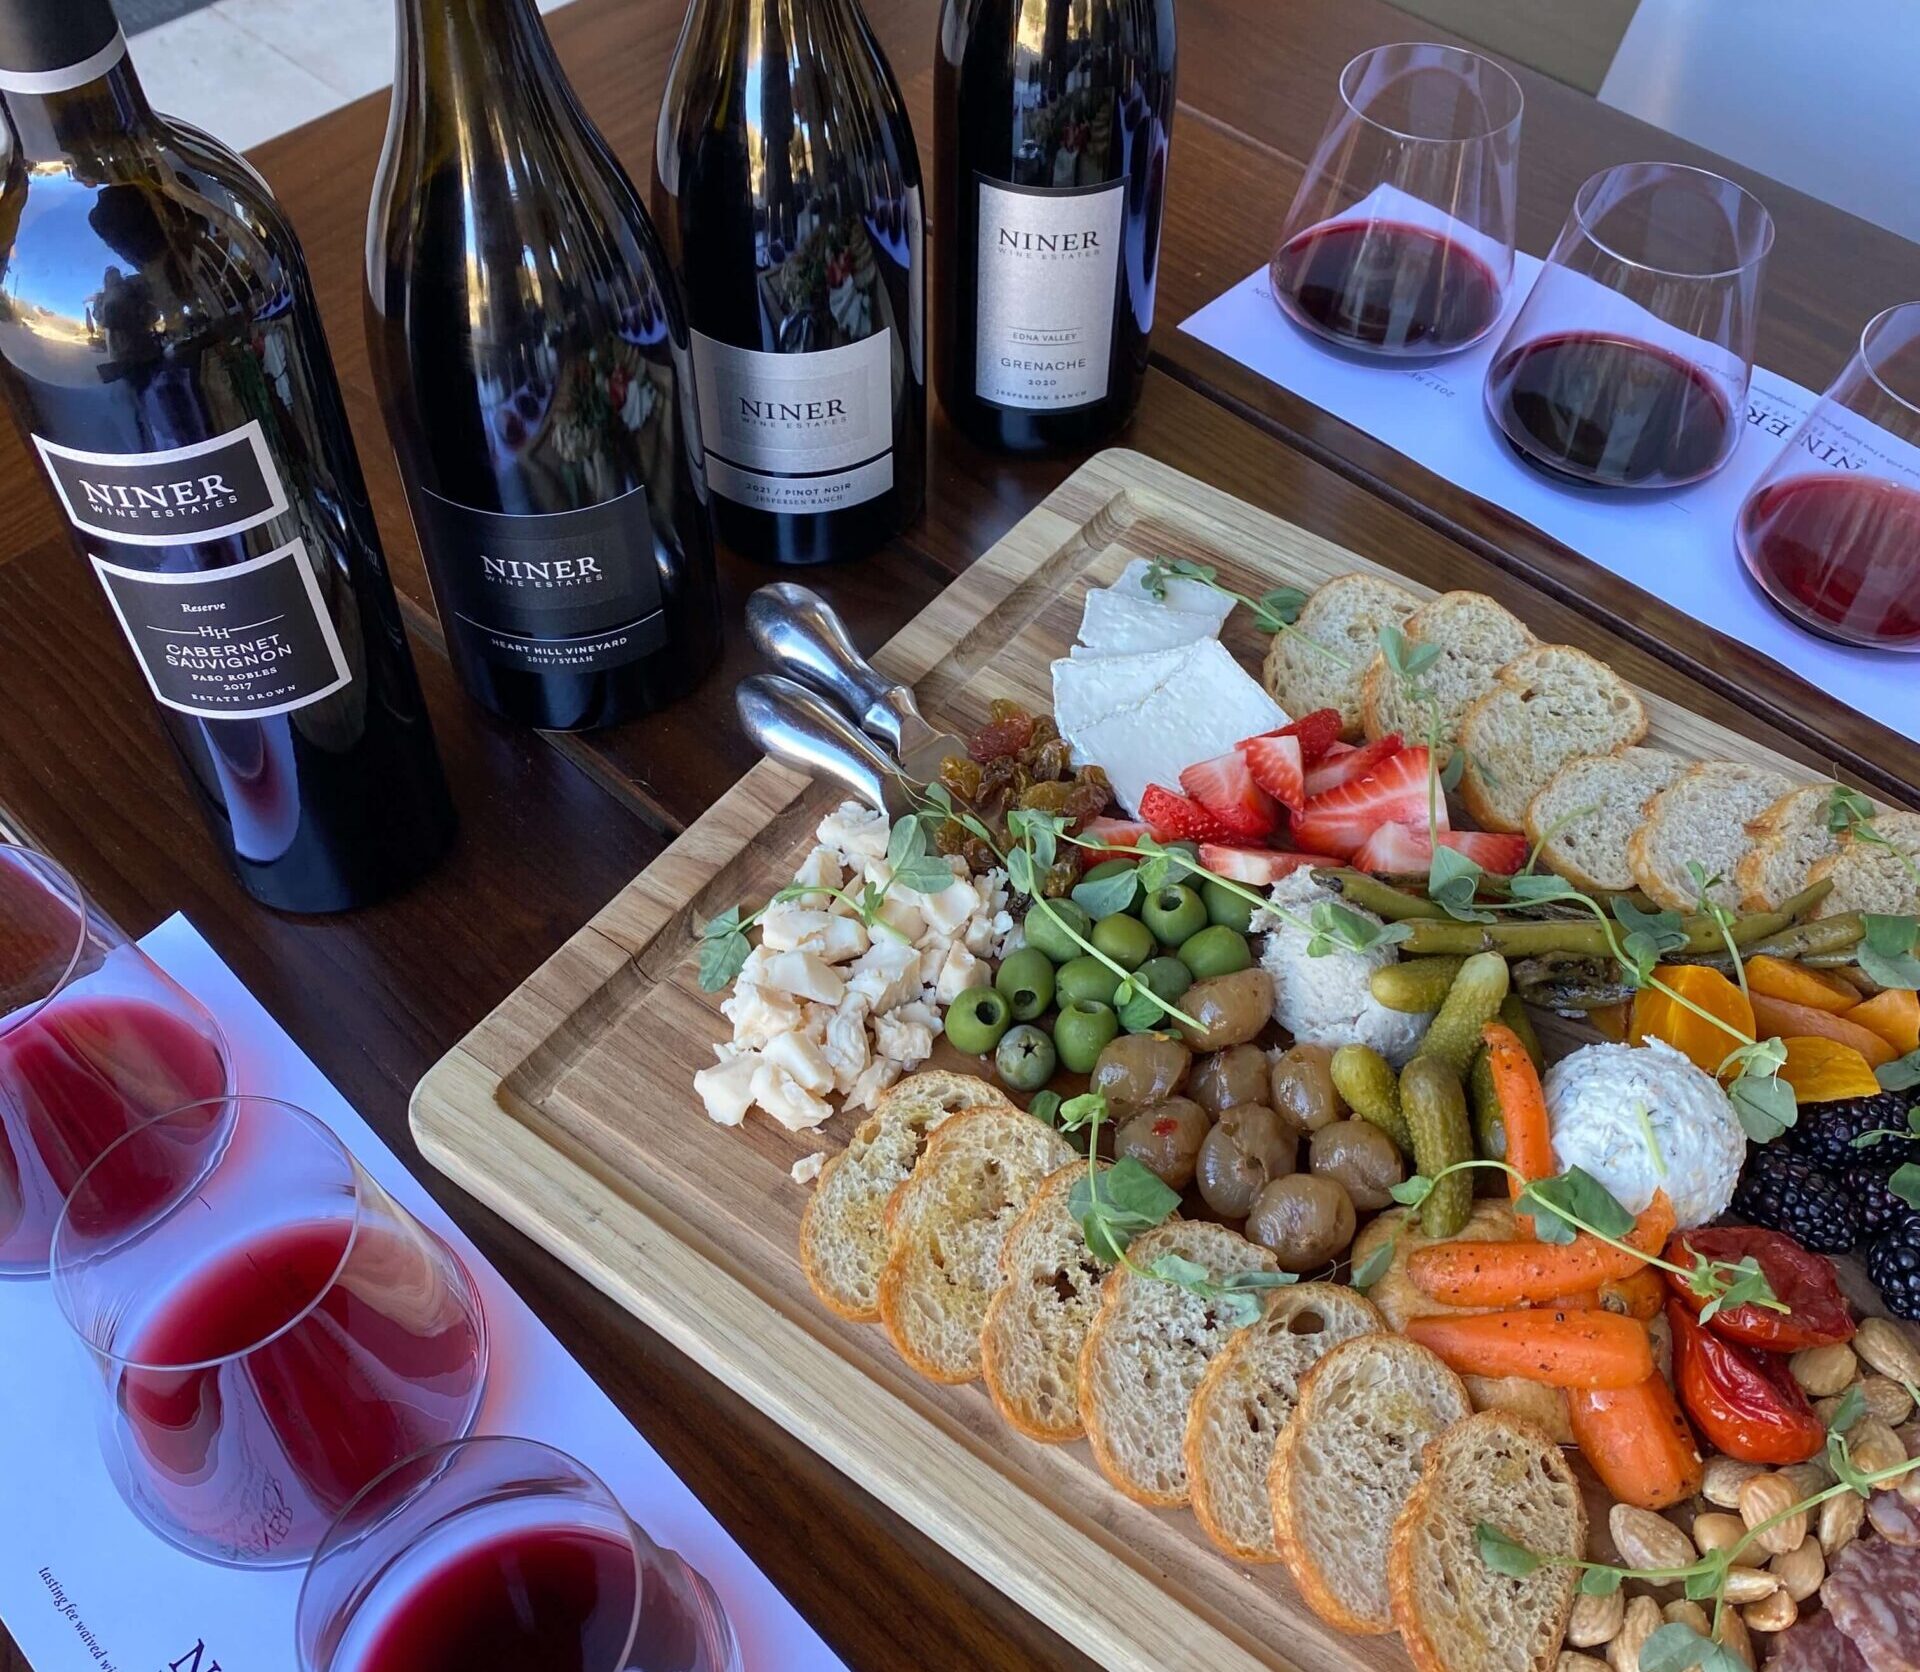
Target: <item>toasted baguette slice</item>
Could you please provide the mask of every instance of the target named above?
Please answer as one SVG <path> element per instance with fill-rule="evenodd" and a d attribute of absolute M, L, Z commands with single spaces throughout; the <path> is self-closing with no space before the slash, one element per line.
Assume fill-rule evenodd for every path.
<path fill-rule="evenodd" d="M 917 1163 L 930 1133 L 952 1114 L 969 1106 L 1015 1110 L 1005 1096 L 982 1079 L 941 1071 L 913 1075 L 893 1085 L 858 1129 L 845 1150 L 826 1161 L 804 1212 L 800 1232 L 800 1255 L 805 1278 L 817 1297 L 834 1312 L 855 1322 L 878 1321 L 878 1282 L 886 1251 L 884 1219 L 888 1199 Z"/>
<path fill-rule="evenodd" d="M 1072 1188 L 1086 1173 L 1085 1163 L 1075 1162 L 1048 1176 L 1006 1237 L 1000 1258 L 1004 1282 L 989 1304 L 981 1334 L 983 1376 L 997 1409 L 1009 1424 L 1034 1441 L 1056 1443 L 1078 1439 L 1085 1433 L 1078 1409 L 1078 1358 L 1100 1304 L 1101 1285 L 1112 1267 L 1089 1250 L 1081 1226 L 1068 1209 Z"/>
<path fill-rule="evenodd" d="M 1630 746 L 1608 754 L 1580 756 L 1564 764 L 1528 804 L 1525 821 L 1528 839 L 1539 846 L 1541 864 L 1586 892 L 1619 893 L 1635 886 L 1627 858 L 1627 844 L 1640 823 L 1646 802 L 1685 768 L 1684 760 L 1656 749 Z"/>
<path fill-rule="evenodd" d="M 1349 1340 L 1323 1357 L 1302 1382 L 1297 1406 L 1275 1449 L 1268 1481 L 1278 1548 L 1306 1602 L 1337 1629 L 1357 1634 L 1383 1634 L 1394 1628 L 1386 1565 L 1394 1524 L 1420 1477 L 1422 1457 L 1429 1443 L 1470 1412 L 1469 1396 L 1459 1377 L 1430 1351 L 1400 1336 L 1382 1333 Z"/>
<path fill-rule="evenodd" d="M 1139 1503 L 1174 1508 L 1188 1501 L 1189 1483 L 1182 1449 L 1189 1405 L 1211 1359 L 1225 1347 L 1232 1333 L 1212 1318 L 1208 1304 L 1177 1285 L 1122 1269 L 1109 1277 L 1078 1365 L 1078 1401 L 1094 1458 L 1115 1485 Z M 1173 1222 L 1135 1238 L 1128 1251 L 1130 1261 L 1144 1271 L 1165 1254 L 1207 1266 L 1216 1280 L 1237 1272 L 1278 1270 L 1274 1256 L 1224 1225 L 1200 1222 Z"/>
<path fill-rule="evenodd" d="M 1341 713 L 1343 738 L 1358 742 L 1361 734 L 1360 692 L 1363 677 L 1376 650 L 1380 628 L 1401 623 L 1421 605 L 1418 597 L 1385 577 L 1356 572 L 1336 577 L 1317 589 L 1303 609 L 1293 631 L 1278 633 L 1272 640 L 1263 670 L 1263 681 L 1270 695 L 1295 718 L 1320 708 L 1335 708 Z"/>
<path fill-rule="evenodd" d="M 1920 862 L 1920 813 L 1882 812 L 1872 822 L 1885 843 L 1866 842 L 1855 835 L 1847 838 L 1836 853 L 1815 863 L 1808 875 L 1808 883 L 1830 879 L 1835 887 L 1818 909 L 1818 915 L 1827 916 L 1855 911 L 1902 916 L 1920 915 L 1920 887 L 1907 865 Z"/>
<path fill-rule="evenodd" d="M 1347 1339 L 1385 1330 L 1385 1321 L 1368 1301 L 1339 1283 L 1309 1282 L 1272 1292 L 1261 1320 L 1236 1332 L 1207 1369 L 1189 1410 L 1184 1445 L 1194 1515 L 1210 1538 L 1230 1556 L 1247 1563 L 1277 1562 L 1280 1558 L 1274 1539 L 1268 1476 L 1274 1444 L 1295 1406 L 1300 1380 L 1324 1354 Z"/>
<path fill-rule="evenodd" d="M 1636 883 L 1662 907 L 1682 911 L 1697 910 L 1700 893 L 1688 866 L 1696 863 L 1708 877 L 1720 879 L 1706 892 L 1714 902 L 1732 909 L 1738 906 L 1735 870 L 1754 842 L 1746 826 L 1795 787 L 1792 778 L 1781 772 L 1743 762 L 1705 762 L 1690 767 L 1648 802 L 1642 822 L 1628 843 L 1628 860 Z"/>
<path fill-rule="evenodd" d="M 1736 865 L 1733 879 L 1742 910 L 1752 912 L 1771 911 L 1806 887 L 1812 866 L 1840 849 L 1840 837 L 1828 827 L 1828 809 L 1835 786 L 1829 782 L 1802 785 L 1788 792 L 1747 825 L 1753 844 Z"/>
<path fill-rule="evenodd" d="M 968 1109 L 939 1127 L 910 1176 L 895 1189 L 886 1209 L 887 1256 L 878 1290 L 880 1319 L 896 1349 L 915 1370 L 935 1381 L 961 1384 L 981 1374 L 980 1334 L 989 1302 L 1002 1281 L 1000 1259 L 1004 1239 L 1047 1175 L 1073 1161 L 1075 1151 L 1057 1131 L 1015 1108 Z"/>
<path fill-rule="evenodd" d="M 1470 706 L 1493 687 L 1499 670 L 1537 644 L 1535 634 L 1493 598 L 1471 591 L 1451 591 L 1428 601 L 1407 620 L 1404 630 L 1409 646 L 1438 645 L 1442 654 L 1417 681 L 1417 689 L 1438 704 L 1439 765 L 1446 766 L 1461 721 Z M 1434 718 L 1425 699 L 1415 702 L 1380 654 L 1373 655 L 1361 688 L 1362 727 L 1369 740 L 1398 732 L 1411 744 L 1425 741 Z"/>
<path fill-rule="evenodd" d="M 1570 1563 L 1586 1555 L 1587 1518 L 1579 1486 L 1556 1444 L 1534 1425 L 1503 1413 L 1488 1412 L 1459 1421 L 1427 1448 L 1421 1476 L 1393 1528 L 1388 1564 L 1392 1619 L 1418 1672 L 1549 1672 L 1556 1666 L 1575 1596 L 1579 1572 Z M 1533 1552 L 1569 1559 L 1517 1578 L 1495 1572 L 1479 1555 L 1476 1529 L 1484 1522 Z"/>
<path fill-rule="evenodd" d="M 1469 752 L 1460 787 L 1467 809 L 1484 829 L 1521 832 L 1530 802 L 1566 762 L 1581 755 L 1604 754 L 1640 741 L 1648 729 L 1647 715 L 1638 694 L 1605 664 L 1572 646 L 1542 644 L 1503 667 L 1493 688 L 1472 705 L 1461 724 L 1458 741 Z"/>

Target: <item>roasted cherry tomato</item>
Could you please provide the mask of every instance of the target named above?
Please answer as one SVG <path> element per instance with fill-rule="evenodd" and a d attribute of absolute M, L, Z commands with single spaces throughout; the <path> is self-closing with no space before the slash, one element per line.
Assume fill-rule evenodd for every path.
<path fill-rule="evenodd" d="M 1674 1345 L 1674 1382 L 1686 1411 L 1710 1446 L 1737 1460 L 1773 1465 L 1803 1462 L 1818 1454 L 1826 1442 L 1825 1428 L 1780 1356 L 1751 1349 L 1702 1327 L 1684 1304 L 1672 1299 L 1666 1307 Z"/>
<path fill-rule="evenodd" d="M 1749 1256 L 1756 1260 L 1775 1296 L 1789 1308 L 1784 1312 L 1752 1303 L 1718 1311 L 1708 1322 L 1714 1333 L 1746 1345 L 1783 1353 L 1849 1341 L 1856 1326 L 1831 1262 L 1781 1232 L 1747 1227 L 1679 1231 L 1669 1242 L 1665 1257 L 1674 1264 L 1692 1268 L 1696 1255 L 1733 1264 Z M 1697 1316 L 1706 1303 L 1676 1273 L 1665 1274 L 1671 1293 Z"/>

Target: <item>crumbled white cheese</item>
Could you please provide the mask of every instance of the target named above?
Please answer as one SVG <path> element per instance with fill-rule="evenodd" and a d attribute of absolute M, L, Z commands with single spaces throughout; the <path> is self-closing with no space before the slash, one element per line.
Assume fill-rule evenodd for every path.
<path fill-rule="evenodd" d="M 845 994 L 846 984 L 842 975 L 816 954 L 791 951 L 778 953 L 764 964 L 759 984 L 825 1004 L 837 1004 Z"/>
<path fill-rule="evenodd" d="M 853 993 L 843 1000 L 828 1023 L 822 1045 L 823 1053 L 833 1069 L 835 1090 L 844 1095 L 867 1066 L 870 1057 L 868 1025 L 871 1004 L 864 995 Z"/>
<path fill-rule="evenodd" d="M 866 996 L 873 1012 L 878 1013 L 917 997 L 921 985 L 919 971 L 921 955 L 914 946 L 889 938 L 876 940 L 851 966 L 847 984 L 848 991 Z"/>
<path fill-rule="evenodd" d="M 766 909 L 760 920 L 761 946 L 775 952 L 810 949 L 808 942 L 818 943 L 833 920 L 824 909 L 810 909 L 797 902 L 777 902 Z"/>
<path fill-rule="evenodd" d="M 938 976 L 936 990 L 939 1003 L 950 1006 L 968 988 L 987 985 L 991 973 L 986 963 L 972 954 L 964 944 L 955 944 L 950 948 Z"/>
<path fill-rule="evenodd" d="M 806 1184 L 817 1180 L 827 1158 L 826 1152 L 822 1151 L 803 1156 L 796 1160 L 790 1168 L 790 1177 L 796 1183 Z"/>
<path fill-rule="evenodd" d="M 789 1130 L 809 1129 L 823 1124 L 832 1114 L 831 1105 L 796 1082 L 784 1069 L 762 1056 L 757 1062 L 752 1083 L 752 1101 Z"/>
<path fill-rule="evenodd" d="M 822 1093 L 832 1088 L 835 1076 L 833 1068 L 820 1045 L 800 1031 L 789 1031 L 769 1042 L 762 1051 L 763 1059 L 776 1065 L 807 1092 Z M 828 1011 L 819 1024 L 823 1036 L 832 1013 Z"/>
<path fill-rule="evenodd" d="M 841 804 L 823 819 L 815 831 L 818 844 L 835 851 L 846 859 L 885 857 L 891 827 L 885 815 L 860 803 L 849 801 Z"/>
<path fill-rule="evenodd" d="M 908 1066 L 914 1066 L 931 1054 L 934 1030 L 924 1022 L 909 1020 L 898 1010 L 874 1017 L 873 1028 L 875 1045 L 882 1056 Z"/>
<path fill-rule="evenodd" d="M 694 1077 L 694 1089 L 702 1100 L 709 1117 L 717 1123 L 728 1126 L 740 1126 L 753 1099 L 753 1084 L 759 1061 L 753 1054 L 747 1053 L 721 1061 L 716 1066 L 698 1071 Z"/>
<path fill-rule="evenodd" d="M 825 845 L 813 848 L 796 871 L 793 883 L 818 890 L 838 888 L 842 885 L 844 874 L 840 859 L 834 849 Z M 826 906 L 829 898 L 823 893 L 814 893 L 803 897 L 799 903 L 810 908 Z"/>
<path fill-rule="evenodd" d="M 881 1055 L 874 1058 L 856 1080 L 845 1099 L 845 1108 L 852 1109 L 872 1106 L 878 1099 L 904 1072 L 904 1066 Z"/>
<path fill-rule="evenodd" d="M 803 1015 L 797 1002 L 787 994 L 757 985 L 742 985 L 719 1007 L 733 1027 L 733 1044 L 757 1051 L 774 1038 L 802 1025 Z"/>

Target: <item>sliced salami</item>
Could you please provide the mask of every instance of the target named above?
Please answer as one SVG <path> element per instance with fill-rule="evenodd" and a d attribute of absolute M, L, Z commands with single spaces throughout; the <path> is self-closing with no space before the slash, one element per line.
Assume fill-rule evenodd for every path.
<path fill-rule="evenodd" d="M 1821 1597 L 1837 1628 L 1849 1638 L 1869 1672 L 1920 1672 L 1920 1547 L 1898 1545 L 1878 1539 L 1852 1542 L 1837 1556 L 1821 1589 Z"/>
<path fill-rule="evenodd" d="M 1767 1662 L 1767 1672 L 1871 1672 L 1869 1664 L 1836 1625 L 1830 1613 L 1823 1611 L 1800 1619 L 1779 1638 L 1775 1650 Z"/>
<path fill-rule="evenodd" d="M 1911 1547 L 1920 1546 L 1920 1509 L 1909 1503 L 1896 1491 L 1882 1490 L 1873 1494 L 1867 1513 L 1869 1521 L 1880 1536 L 1897 1545 Z"/>

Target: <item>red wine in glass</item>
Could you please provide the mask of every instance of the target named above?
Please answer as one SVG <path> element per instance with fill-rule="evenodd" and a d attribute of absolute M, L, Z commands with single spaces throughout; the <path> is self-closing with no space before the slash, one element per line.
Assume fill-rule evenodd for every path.
<path fill-rule="evenodd" d="M 1486 400 L 1496 423 L 1523 460 L 1551 474 L 1585 486 L 1660 489 L 1686 485 L 1714 472 L 1739 439 L 1731 403 L 1718 382 L 1704 370 L 1668 350 L 1628 338 L 1576 331 L 1540 337 L 1503 352 L 1489 371 Z"/>
<path fill-rule="evenodd" d="M 1786 478 L 1763 486 L 1746 501 L 1735 532 L 1742 559 L 1763 590 L 1804 625 L 1851 643 L 1906 649 L 1920 648 L 1920 491 L 1873 475 L 1823 473 Z"/>
<path fill-rule="evenodd" d="M 1502 284 L 1492 269 L 1462 243 L 1430 228 L 1377 219 L 1317 226 L 1297 234 L 1275 253 L 1270 270 L 1271 288 L 1280 306 L 1303 327 L 1339 344 L 1392 352 L 1451 352 L 1478 339 L 1496 322 L 1502 307 Z"/>

